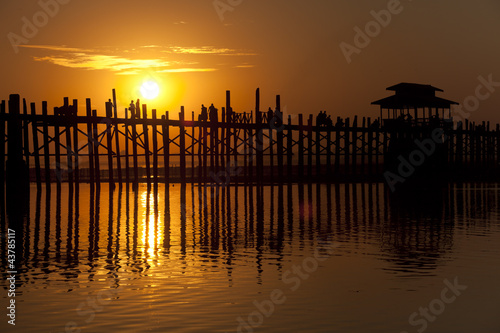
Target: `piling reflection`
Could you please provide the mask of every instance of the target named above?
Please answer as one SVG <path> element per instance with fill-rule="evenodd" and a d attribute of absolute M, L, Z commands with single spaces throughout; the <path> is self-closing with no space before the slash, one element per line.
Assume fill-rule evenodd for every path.
<path fill-rule="evenodd" d="M 114 189 L 87 186 L 46 188 L 42 187 L 32 191 L 30 211 L 28 215 L 2 217 L 2 234 L 5 235 L 6 227 L 15 227 L 18 233 L 18 256 L 24 273 L 20 275 L 20 284 L 30 283 L 39 288 L 53 280 L 94 282 L 103 271 L 112 285 L 118 287 L 125 273 L 144 277 L 157 267 L 168 264 L 172 271 L 183 272 L 193 267 L 200 270 L 216 268 L 225 273 L 229 286 L 233 282 L 235 269 L 244 266 L 254 277 L 257 284 L 261 283 L 266 270 L 280 271 L 291 253 L 313 250 L 317 243 L 326 240 L 347 244 L 346 251 L 355 251 L 365 243 L 380 249 L 379 257 L 387 262 L 385 269 L 390 272 L 406 275 L 433 274 L 442 257 L 454 250 L 454 233 L 456 228 L 467 228 L 470 218 L 482 219 L 487 226 L 499 204 L 498 185 L 474 184 L 457 184 L 431 196 L 398 197 L 389 195 L 381 183 L 360 184 L 292 184 L 261 186 L 242 185 L 225 187 L 204 184 L 140 186 L 135 190 L 127 186 Z M 2 236 L 2 262 L 6 262 L 6 238 Z"/>

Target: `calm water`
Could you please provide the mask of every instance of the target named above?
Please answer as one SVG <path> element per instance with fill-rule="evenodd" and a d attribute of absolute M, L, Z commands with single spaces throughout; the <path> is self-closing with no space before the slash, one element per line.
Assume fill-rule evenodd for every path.
<path fill-rule="evenodd" d="M 430 193 L 416 203 L 402 197 L 387 198 L 382 184 L 321 185 L 212 188 L 174 185 L 148 188 L 145 184 L 136 191 L 118 188 L 111 192 L 106 184 L 93 193 L 88 185 L 80 185 L 79 191 L 71 191 L 66 184 L 58 191 L 55 185 L 49 190 L 32 187 L 29 214 L 19 221 L 6 219 L 17 234 L 16 331 L 23 332 L 406 332 L 500 332 L 500 220 L 499 216 L 500 186 L 496 184 L 475 184 L 455 185 L 442 193 Z M 7 321 L 8 292 L 7 280 L 3 279 L 1 300 L 2 318 L 0 331 L 14 331 Z M 2 222 L 2 268 L 7 271 L 6 228 Z"/>

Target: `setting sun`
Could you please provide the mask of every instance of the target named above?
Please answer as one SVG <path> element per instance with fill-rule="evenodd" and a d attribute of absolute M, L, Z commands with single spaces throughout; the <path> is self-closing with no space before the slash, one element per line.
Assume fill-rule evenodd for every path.
<path fill-rule="evenodd" d="M 149 99 L 153 99 L 157 97 L 159 95 L 160 89 L 159 85 L 154 81 L 146 81 L 141 85 L 140 90 L 141 94 L 144 98 Z"/>

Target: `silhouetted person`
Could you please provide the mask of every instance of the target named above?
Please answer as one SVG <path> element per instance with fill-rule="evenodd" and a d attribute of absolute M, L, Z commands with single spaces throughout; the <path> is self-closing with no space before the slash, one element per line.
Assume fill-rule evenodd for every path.
<path fill-rule="evenodd" d="M 201 109 L 201 113 L 199 117 L 199 120 L 202 121 L 207 121 L 208 119 L 208 112 L 206 107 L 202 104 Z"/>
<path fill-rule="evenodd" d="M 273 116 L 273 112 L 271 108 L 269 107 L 268 111 L 267 112 L 267 120 L 268 124 L 271 124 Z"/>
<path fill-rule="evenodd" d="M 131 118 L 135 118 L 135 112 L 136 110 L 135 105 L 133 100 L 132 100 L 129 106 L 129 110 L 131 115 Z"/>
<path fill-rule="evenodd" d="M 324 111 L 319 111 L 321 112 L 317 115 L 316 120 L 316 124 L 317 126 L 321 126 L 325 124 L 326 116 L 327 115 L 322 112 Z"/>
<path fill-rule="evenodd" d="M 217 110 L 218 112 L 217 108 L 214 107 L 213 102 L 209 108 L 210 121 L 218 121 L 218 117 Z"/>
<path fill-rule="evenodd" d="M 335 124 L 336 128 L 342 128 L 344 125 L 344 123 L 342 119 L 340 117 L 337 121 L 336 126 Z"/>
<path fill-rule="evenodd" d="M 140 101 L 141 100 L 137 99 L 136 106 L 136 114 L 135 112 L 136 118 L 140 118 Z"/>
<path fill-rule="evenodd" d="M 328 115 L 325 121 L 325 125 L 330 128 L 333 126 L 333 122 L 330 116 L 331 115 Z M 326 111 L 325 112 L 326 114 Z"/>

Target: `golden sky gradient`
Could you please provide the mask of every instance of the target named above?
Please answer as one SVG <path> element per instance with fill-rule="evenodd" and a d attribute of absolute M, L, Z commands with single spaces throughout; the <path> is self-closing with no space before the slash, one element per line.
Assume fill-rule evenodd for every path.
<path fill-rule="evenodd" d="M 101 114 L 113 88 L 117 89 L 120 113 L 134 99 L 141 98 L 139 88 L 144 81 L 155 80 L 161 88 L 160 97 L 148 102 L 149 109 L 177 111 L 183 104 L 187 111 L 199 111 L 201 104 L 224 106 L 225 90 L 232 90 L 233 105 L 236 111 L 248 111 L 254 108 L 254 90 L 261 87 L 262 107 L 274 106 L 274 94 L 280 94 L 287 114 L 316 113 L 323 109 L 333 116 L 378 116 L 378 110 L 371 102 L 389 95 L 385 88 L 400 82 L 431 84 L 445 90 L 439 96 L 462 103 L 468 96 L 475 96 L 480 76 L 500 82 L 500 48 L 497 38 L 500 27 L 500 2 L 493 0 L 465 1 L 398 0 L 320 1 L 276 0 L 187 0 L 111 1 L 43 0 L 39 1 L 1 1 L 0 12 L 2 78 L 0 84 L 1 99 L 8 99 L 9 94 L 18 93 L 30 102 L 48 101 L 50 107 L 61 105 L 63 97 L 77 98 L 82 108 L 87 97 L 91 97 L 93 106 Z M 500 85 L 470 115 L 470 119 L 500 122 Z M 341 45 L 348 44 L 357 49 L 347 60 Z M 361 39 L 356 31 L 362 31 L 366 36 Z"/>

